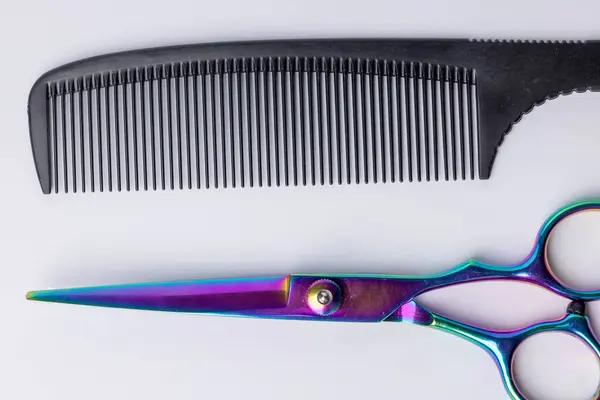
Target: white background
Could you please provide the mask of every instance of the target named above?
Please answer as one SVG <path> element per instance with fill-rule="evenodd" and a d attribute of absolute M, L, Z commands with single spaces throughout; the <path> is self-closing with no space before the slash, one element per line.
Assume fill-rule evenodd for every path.
<path fill-rule="evenodd" d="M 29 143 L 26 107 L 30 86 L 45 70 L 85 57 L 133 48 L 227 40 L 322 37 L 490 37 L 560 39 L 600 39 L 600 3 L 593 1 L 342 1 L 130 1 L 47 1 L 3 1 L 0 12 L 0 399 L 288 399 L 507 399 L 500 377 L 490 356 L 472 344 L 442 332 L 406 324 L 336 324 L 235 319 L 83 307 L 27 302 L 24 293 L 34 289 L 178 279 L 267 275 L 309 272 L 352 272 L 418 274 L 441 272 L 470 257 L 504 265 L 516 263 L 528 254 L 539 227 L 552 212 L 571 201 L 600 196 L 600 94 L 589 93 L 562 97 L 535 109 L 514 128 L 501 148 L 490 181 L 357 186 L 43 196 L 37 182 Z M 488 328 L 511 329 L 563 315 L 568 300 L 525 284 L 483 283 L 442 290 L 418 299 L 445 315 Z M 554 334 L 527 342 L 517 363 L 524 387 L 541 399 L 584 399 L 592 393 L 600 378 L 598 367 L 588 350 L 570 337 Z M 559 270 L 580 284 L 600 286 L 600 221 L 596 216 L 560 231 L 561 246 L 552 249 L 561 261 L 574 254 Z M 589 305 L 595 329 L 600 332 L 600 307 Z"/>

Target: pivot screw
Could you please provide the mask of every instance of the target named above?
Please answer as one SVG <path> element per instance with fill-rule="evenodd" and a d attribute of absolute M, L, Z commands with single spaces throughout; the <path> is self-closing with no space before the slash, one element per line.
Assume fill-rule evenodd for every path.
<path fill-rule="evenodd" d="M 322 305 L 326 306 L 330 304 L 333 300 L 333 295 L 330 290 L 325 289 L 323 289 L 318 292 L 317 297 L 317 301 Z"/>
<path fill-rule="evenodd" d="M 321 279 L 316 281 L 308 288 L 306 300 L 308 306 L 313 312 L 319 315 L 330 315 L 337 311 L 340 307 L 342 302 L 342 291 L 339 285 L 328 279 Z"/>

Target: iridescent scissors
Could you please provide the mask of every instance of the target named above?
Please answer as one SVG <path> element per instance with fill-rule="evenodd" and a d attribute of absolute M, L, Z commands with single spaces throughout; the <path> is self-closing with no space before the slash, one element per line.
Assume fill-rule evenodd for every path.
<path fill-rule="evenodd" d="M 323 275 L 294 274 L 282 277 L 182 281 L 117 285 L 50 290 L 28 292 L 27 298 L 32 300 L 109 307 L 247 317 L 299 320 L 362 322 L 406 322 L 440 329 L 464 338 L 478 345 L 488 352 L 498 366 L 505 387 L 511 399 L 525 399 L 514 378 L 513 360 L 518 346 L 526 339 L 538 333 L 552 331 L 565 332 L 578 338 L 588 345 L 600 361 L 600 345 L 585 314 L 585 301 L 600 299 L 600 291 L 583 291 L 570 288 L 558 279 L 550 268 L 547 249 L 550 235 L 559 222 L 577 212 L 600 209 L 600 201 L 586 201 L 569 205 L 556 212 L 542 226 L 532 251 L 521 264 L 511 267 L 494 266 L 470 260 L 446 272 L 428 276 L 366 275 L 345 274 Z M 413 298 L 430 290 L 452 285 L 485 280 L 514 280 L 535 284 L 571 300 L 564 316 L 557 320 L 542 322 L 522 329 L 502 332 L 482 329 L 446 318 L 418 305 Z M 600 389 L 592 398 L 600 399 Z"/>

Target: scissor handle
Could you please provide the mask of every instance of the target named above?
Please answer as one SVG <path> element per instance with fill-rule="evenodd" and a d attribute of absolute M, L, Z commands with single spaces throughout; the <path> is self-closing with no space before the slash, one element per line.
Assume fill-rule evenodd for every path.
<path fill-rule="evenodd" d="M 580 290 L 570 287 L 561 280 L 552 269 L 548 253 L 551 236 L 559 224 L 568 218 L 585 211 L 600 211 L 600 201 L 581 201 L 562 208 L 549 217 L 539 231 L 535 245 L 530 255 L 523 265 L 528 267 L 529 279 L 535 283 L 566 297 L 572 300 L 576 300 L 587 301 L 600 299 L 600 290 Z"/>
<path fill-rule="evenodd" d="M 528 282 L 542 287 L 572 300 L 588 301 L 600 299 L 600 290 L 580 290 L 570 287 L 559 279 L 552 269 L 548 257 L 548 247 L 551 235 L 560 222 L 577 213 L 595 210 L 600 212 L 600 201 L 584 201 L 575 203 L 562 208 L 549 217 L 539 231 L 533 249 L 521 264 L 513 266 L 498 266 L 486 264 L 475 260 L 471 260 L 451 270 L 435 275 L 420 277 L 423 283 L 414 294 L 415 296 L 431 290 L 446 286 L 482 280 L 518 280 Z"/>
<path fill-rule="evenodd" d="M 514 360 L 520 344 L 534 335 L 545 332 L 563 332 L 574 336 L 585 343 L 593 352 L 600 363 L 600 344 L 593 332 L 585 312 L 585 304 L 576 300 L 569 304 L 565 316 L 557 320 L 542 322 L 525 328 L 512 331 L 497 331 L 487 330 L 455 321 L 437 314 L 419 305 L 413 301 L 406 304 L 394 315 L 390 316 L 389 321 L 410 322 L 420 325 L 428 326 L 448 332 L 468 340 L 484 349 L 494 360 L 498 368 L 506 390 L 512 400 L 534 400 L 527 397 L 519 387 L 514 374 Z M 590 400 L 600 400 L 600 386 L 596 392 Z"/>

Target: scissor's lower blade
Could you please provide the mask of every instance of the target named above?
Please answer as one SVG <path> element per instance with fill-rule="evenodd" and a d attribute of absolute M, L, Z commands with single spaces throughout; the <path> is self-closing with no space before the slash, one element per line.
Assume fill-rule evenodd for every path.
<path fill-rule="evenodd" d="M 29 300 L 107 307 L 163 311 L 214 314 L 244 314 L 244 311 L 252 311 L 264 309 L 283 308 L 287 306 L 289 291 L 289 277 L 242 279 L 180 281 L 173 282 L 118 285 L 54 290 L 34 291 L 27 294 Z"/>

